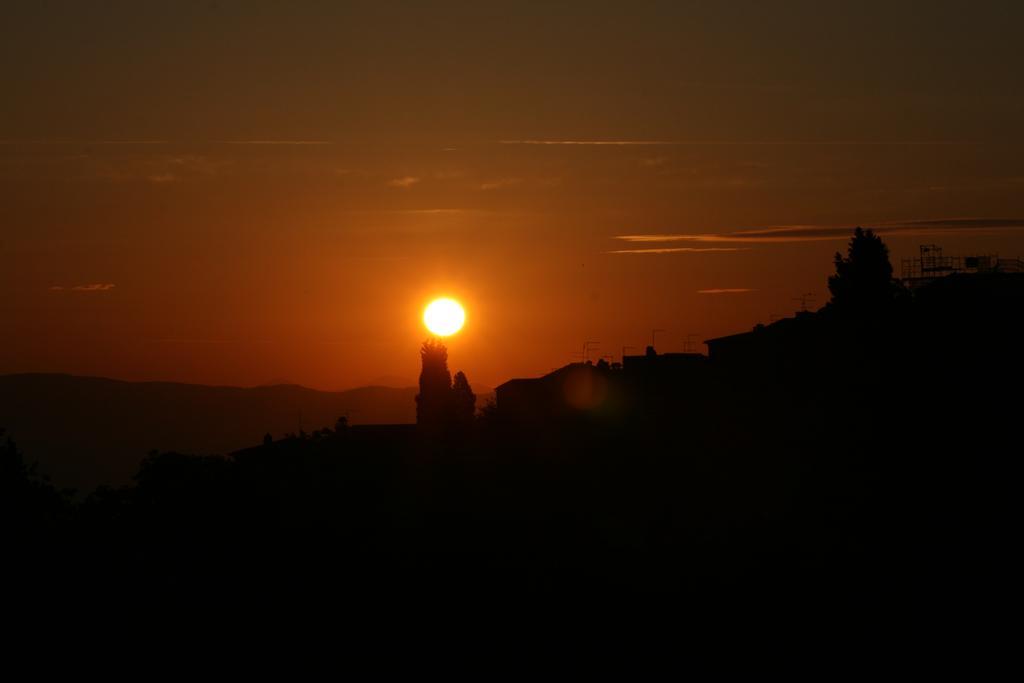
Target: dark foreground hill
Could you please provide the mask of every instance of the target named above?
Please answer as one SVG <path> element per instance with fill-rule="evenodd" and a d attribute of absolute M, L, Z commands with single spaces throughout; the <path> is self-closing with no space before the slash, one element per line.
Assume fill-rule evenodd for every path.
<path fill-rule="evenodd" d="M 221 387 L 159 382 L 131 382 L 57 374 L 0 375 L 0 425 L 59 487 L 71 487 L 86 492 L 100 484 L 126 484 L 150 450 L 196 453 L 225 453 L 259 443 L 266 432 L 278 437 L 287 433 L 333 426 L 338 418 L 346 415 L 353 424 L 411 423 L 415 421 L 415 388 L 365 387 L 339 392 L 323 392 L 295 385 L 282 385 L 251 388 Z"/>

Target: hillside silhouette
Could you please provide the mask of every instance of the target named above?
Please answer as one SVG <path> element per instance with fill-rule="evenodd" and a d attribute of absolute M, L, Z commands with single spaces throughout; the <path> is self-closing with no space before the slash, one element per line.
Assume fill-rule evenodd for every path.
<path fill-rule="evenodd" d="M 420 384 L 418 424 L 355 426 L 335 415 L 307 433 L 251 439 L 249 447 L 219 454 L 151 453 L 126 487 L 102 487 L 77 504 L 60 495 L 25 464 L 34 455 L 9 441 L 4 452 L 9 520 L 16 520 L 15 552 L 30 548 L 18 580 L 38 594 L 65 600 L 98 593 L 106 602 L 146 600 L 162 619 L 217 609 L 234 614 L 257 598 L 261 613 L 289 613 L 313 606 L 351 624 L 408 623 L 424 629 L 453 614 L 465 624 L 524 630 L 649 625 L 655 611 L 702 625 L 751 613 L 816 625 L 831 619 L 875 633 L 910 617 L 919 628 L 908 637 L 923 637 L 953 621 L 984 633 L 981 608 L 1004 599 L 1015 583 L 1016 491 L 1024 297 L 1024 274 L 999 271 L 956 272 L 908 287 L 894 279 L 884 244 L 868 231 L 856 231 L 845 256 L 838 254 L 829 305 L 708 343 L 708 355 L 643 353 L 614 364 L 575 363 L 542 377 L 513 380 L 497 388 L 496 401 L 468 420 L 472 384 L 462 372 L 453 384 L 442 343 L 424 343 Z"/>
<path fill-rule="evenodd" d="M 142 458 L 152 449 L 199 453 L 228 453 L 259 441 L 268 432 L 276 436 L 333 425 L 339 416 L 347 416 L 353 424 L 410 423 L 415 421 L 414 389 L 373 386 L 338 392 L 323 392 L 291 384 L 251 388 L 221 387 L 160 382 L 127 382 L 100 378 L 50 374 L 0 375 L 0 413 L 2 426 L 58 485 L 87 492 L 102 484 L 118 486 L 129 483 Z"/>

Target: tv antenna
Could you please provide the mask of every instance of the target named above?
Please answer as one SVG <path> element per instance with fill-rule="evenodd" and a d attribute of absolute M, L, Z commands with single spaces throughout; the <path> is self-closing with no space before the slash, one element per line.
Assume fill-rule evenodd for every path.
<path fill-rule="evenodd" d="M 656 347 L 656 334 L 660 332 L 663 333 L 668 331 L 664 329 L 658 328 L 656 329 L 652 329 L 651 336 L 651 347 L 654 348 Z"/>
<path fill-rule="evenodd" d="M 599 341 L 585 341 L 583 345 L 583 362 L 586 363 L 589 355 L 589 351 L 593 348 L 599 347 L 600 343 Z"/>
<path fill-rule="evenodd" d="M 695 333 L 687 333 L 683 346 L 683 353 L 695 353 L 695 344 L 693 338 L 699 336 Z"/>
<path fill-rule="evenodd" d="M 807 306 L 809 301 L 812 305 L 815 297 L 813 293 L 805 293 L 793 299 L 793 301 L 799 302 L 801 306 L 800 312 L 807 312 L 808 310 Z"/>
<path fill-rule="evenodd" d="M 622 347 L 622 361 L 624 365 L 624 360 L 626 355 L 626 351 L 629 349 L 634 349 L 637 347 L 627 345 Z"/>

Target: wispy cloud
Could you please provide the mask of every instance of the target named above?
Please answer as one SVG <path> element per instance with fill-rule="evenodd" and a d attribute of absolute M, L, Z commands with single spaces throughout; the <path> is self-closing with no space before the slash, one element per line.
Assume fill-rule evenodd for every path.
<path fill-rule="evenodd" d="M 153 338 L 144 340 L 151 343 L 166 344 L 199 345 L 225 345 L 236 344 L 240 345 L 253 344 L 273 344 L 273 340 L 249 339 L 227 339 L 205 338 Z"/>
<path fill-rule="evenodd" d="M 510 187 L 518 185 L 524 181 L 520 178 L 503 178 L 484 182 L 480 186 L 480 190 L 487 191 Z"/>
<path fill-rule="evenodd" d="M 436 207 L 432 208 L 418 208 L 398 209 L 394 208 L 350 209 L 342 209 L 342 213 L 359 215 L 366 214 L 439 215 L 480 214 L 490 214 L 495 212 L 489 210 L 474 208 L 446 207 Z"/>
<path fill-rule="evenodd" d="M 0 139 L 0 146 L 59 146 L 63 145 L 112 146 L 137 146 L 187 144 L 242 145 L 299 146 L 322 145 L 334 145 L 334 141 L 326 140 L 279 140 L 267 139 L 245 140 L 215 140 L 211 141 L 193 140 L 189 142 L 154 139 L 127 139 L 123 140 L 111 139 L 104 140 L 44 139 Z"/>
<path fill-rule="evenodd" d="M 697 290 L 697 294 L 706 294 L 710 295 L 725 294 L 739 294 L 752 292 L 757 290 L 749 288 L 716 288 L 714 289 L 705 289 Z"/>
<path fill-rule="evenodd" d="M 421 182 L 421 178 L 412 176 L 405 176 L 388 181 L 387 185 L 391 187 L 402 188 L 409 188 Z"/>
<path fill-rule="evenodd" d="M 164 140 L 152 139 L 150 140 L 105 140 L 91 141 L 86 144 L 103 145 L 109 145 L 113 146 L 122 145 L 138 145 L 142 146 L 155 145 L 164 145 L 171 144 L 170 141 Z"/>
<path fill-rule="evenodd" d="M 537 139 L 524 139 L 520 140 L 498 140 L 499 145 L 571 146 L 670 146 L 691 147 L 710 146 L 751 147 L 806 146 L 811 147 L 824 146 L 828 147 L 835 146 L 866 146 L 877 147 L 900 146 L 956 146 L 968 144 L 960 141 L 932 140 L 759 140 L 597 140 L 575 139 L 547 140 Z"/>
<path fill-rule="evenodd" d="M 435 180 L 444 181 L 453 180 L 457 180 L 465 177 L 467 174 L 465 169 L 448 167 L 450 168 L 444 168 L 434 171 L 430 176 Z"/>
<path fill-rule="evenodd" d="M 499 144 L 508 145 L 528 145 L 551 146 L 643 146 L 676 145 L 681 143 L 669 141 L 645 140 L 543 140 L 530 139 L 526 140 L 501 140 Z"/>
<path fill-rule="evenodd" d="M 845 240 L 849 238 L 854 226 L 816 225 L 789 225 L 731 231 L 720 233 L 680 233 L 619 235 L 614 239 L 634 243 L 668 243 L 677 242 L 700 243 L 773 243 Z M 897 236 L 918 236 L 973 232 L 1024 230 L 1024 218 L 956 218 L 883 223 L 862 226 L 882 235 Z"/>
<path fill-rule="evenodd" d="M 797 86 L 785 83 L 765 83 L 743 82 L 719 82 L 697 81 L 683 81 L 676 83 L 677 87 L 706 89 L 719 90 L 747 90 L 781 92 L 789 92 L 800 89 Z"/>
<path fill-rule="evenodd" d="M 62 291 L 85 292 L 103 292 L 111 290 L 115 288 L 115 284 L 109 283 L 89 283 L 91 284 L 86 284 L 67 287 L 57 285 L 49 287 L 50 291 Z"/>
<path fill-rule="evenodd" d="M 269 140 L 263 139 L 261 140 L 224 140 L 216 141 L 217 144 L 236 145 L 253 145 L 276 146 L 307 146 L 330 145 L 334 142 L 325 140 Z"/>
<path fill-rule="evenodd" d="M 735 231 L 720 233 L 662 233 L 618 235 L 614 239 L 634 243 L 651 243 L 696 242 L 704 243 L 733 242 L 760 243 L 821 240 L 844 238 L 853 230 L 847 227 L 836 228 L 834 232 L 829 228 L 818 228 L 814 226 L 785 226 L 760 229 Z"/>
<path fill-rule="evenodd" d="M 147 145 L 166 145 L 172 142 L 165 140 L 68 140 L 64 139 L 42 140 L 37 139 L 23 140 L 8 140 L 0 140 L 0 145 L 9 146 L 28 145 L 35 146 L 85 145 L 93 146 L 106 145 L 123 145 L 127 146 L 136 145 L 146 146 Z"/>
<path fill-rule="evenodd" d="M 632 249 L 614 250 L 605 252 L 611 254 L 658 254 L 681 253 L 733 252 L 747 250 L 746 248 L 734 247 L 708 247 L 704 248 L 692 247 L 668 247 L 666 248 L 648 248 Z"/>
<path fill-rule="evenodd" d="M 183 181 L 211 178 L 222 174 L 224 170 L 232 166 L 232 162 L 227 159 L 194 154 L 157 154 L 138 157 L 102 158 L 88 164 L 84 172 L 87 177 L 116 182 L 127 182 L 146 181 L 154 184 L 161 185 Z"/>

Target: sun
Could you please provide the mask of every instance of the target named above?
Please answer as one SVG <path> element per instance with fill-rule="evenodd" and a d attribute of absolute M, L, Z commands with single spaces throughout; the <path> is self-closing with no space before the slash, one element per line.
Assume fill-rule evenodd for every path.
<path fill-rule="evenodd" d="M 428 330 L 434 335 L 442 337 L 450 336 L 456 333 L 463 327 L 465 320 L 465 312 L 462 306 L 452 298 L 439 298 L 429 303 L 423 314 L 423 321 Z"/>

